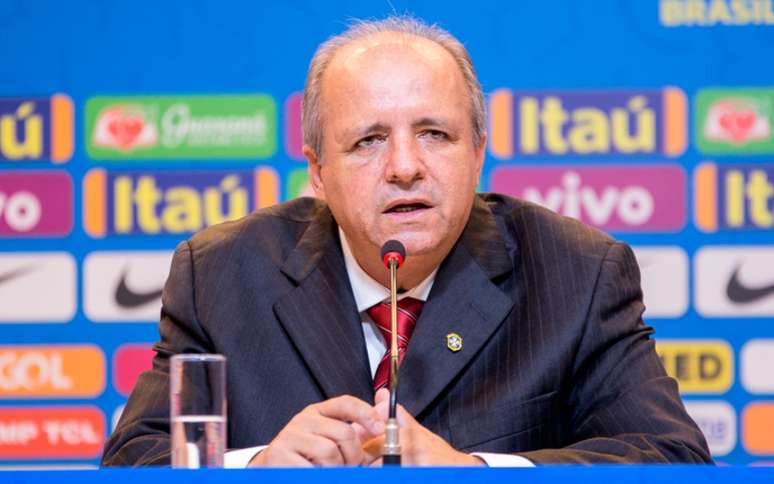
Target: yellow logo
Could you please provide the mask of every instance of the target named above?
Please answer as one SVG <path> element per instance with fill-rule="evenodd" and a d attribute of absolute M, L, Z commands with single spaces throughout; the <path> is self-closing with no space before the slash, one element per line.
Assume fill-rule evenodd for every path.
<path fill-rule="evenodd" d="M 458 352 L 462 349 L 463 339 L 459 334 L 453 332 L 446 335 L 447 343 L 447 347 L 450 351 L 454 352 Z"/>
<path fill-rule="evenodd" d="M 656 350 L 668 374 L 679 382 L 680 393 L 701 393 L 720 394 L 725 392 L 732 386 L 734 373 L 733 360 L 733 352 L 729 344 L 723 340 L 661 340 L 656 343 Z"/>

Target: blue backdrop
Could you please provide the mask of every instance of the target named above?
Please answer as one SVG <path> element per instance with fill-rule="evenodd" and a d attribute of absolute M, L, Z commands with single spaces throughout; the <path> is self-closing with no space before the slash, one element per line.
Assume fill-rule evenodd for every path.
<path fill-rule="evenodd" d="M 158 290 L 165 277 L 171 250 L 196 228 L 304 193 L 304 162 L 299 155 L 298 94 L 315 47 L 354 18 L 378 18 L 393 13 L 410 13 L 448 29 L 468 47 L 489 100 L 490 146 L 480 187 L 526 197 L 595 225 L 634 245 L 642 266 L 648 322 L 654 326 L 664 364 L 679 381 L 689 409 L 705 431 L 718 461 L 740 464 L 774 461 L 774 168 L 774 7 L 770 0 L 529 1 L 429 2 L 197 1 L 31 2 L 7 0 L 0 3 L 0 464 L 93 465 L 138 371 L 148 366 L 148 345 L 157 339 Z"/>

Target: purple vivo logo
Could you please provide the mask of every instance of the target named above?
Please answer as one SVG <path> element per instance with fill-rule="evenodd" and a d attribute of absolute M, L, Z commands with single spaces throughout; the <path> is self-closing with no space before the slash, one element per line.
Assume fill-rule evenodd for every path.
<path fill-rule="evenodd" d="M 64 171 L 9 171 L 0 173 L 0 237 L 41 236 L 65 236 L 71 232 L 73 221 L 73 187 L 71 177 Z"/>
<path fill-rule="evenodd" d="M 492 190 L 532 201 L 564 215 L 572 217 L 604 230 L 626 232 L 669 232 L 681 230 L 686 220 L 686 177 L 682 168 L 673 164 L 655 165 L 621 165 L 587 166 L 559 165 L 549 166 L 506 166 L 496 168 L 492 173 L 491 186 Z"/>

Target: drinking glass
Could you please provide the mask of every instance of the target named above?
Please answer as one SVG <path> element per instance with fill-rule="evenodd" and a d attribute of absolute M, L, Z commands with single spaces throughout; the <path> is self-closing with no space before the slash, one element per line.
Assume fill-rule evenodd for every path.
<path fill-rule="evenodd" d="M 194 469 L 202 467 L 222 467 L 226 443 L 227 422 L 226 403 L 226 357 L 216 354 L 180 354 L 171 357 L 170 374 L 170 413 L 172 440 L 172 467 Z"/>

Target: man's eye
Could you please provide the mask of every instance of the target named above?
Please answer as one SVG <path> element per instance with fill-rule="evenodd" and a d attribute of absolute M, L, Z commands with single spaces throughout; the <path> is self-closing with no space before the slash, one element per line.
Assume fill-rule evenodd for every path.
<path fill-rule="evenodd" d="M 437 141 L 443 140 L 447 140 L 448 136 L 445 132 L 437 130 L 428 130 L 424 132 L 421 135 Z"/>
<path fill-rule="evenodd" d="M 379 143 L 384 140 L 384 137 L 380 135 L 372 135 L 364 138 L 358 141 L 355 146 L 357 148 L 366 148 L 371 147 Z"/>

